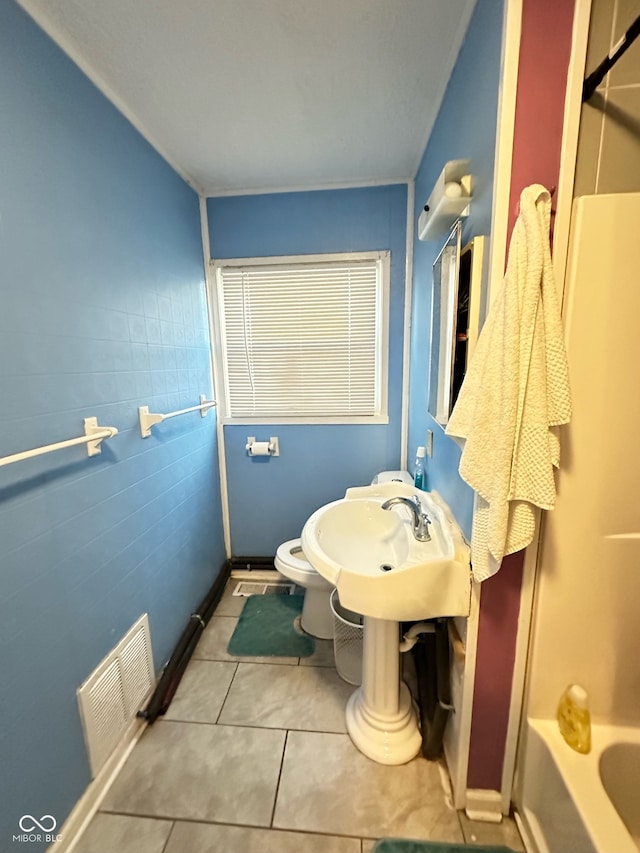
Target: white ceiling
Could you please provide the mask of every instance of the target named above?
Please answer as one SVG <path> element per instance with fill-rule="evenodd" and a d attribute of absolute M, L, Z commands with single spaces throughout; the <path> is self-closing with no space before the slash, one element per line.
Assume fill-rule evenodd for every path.
<path fill-rule="evenodd" d="M 69 55 L 191 185 L 205 195 L 354 185 L 407 180 L 414 177 L 476 0 L 54 0 L 19 0 L 20 4 Z"/>

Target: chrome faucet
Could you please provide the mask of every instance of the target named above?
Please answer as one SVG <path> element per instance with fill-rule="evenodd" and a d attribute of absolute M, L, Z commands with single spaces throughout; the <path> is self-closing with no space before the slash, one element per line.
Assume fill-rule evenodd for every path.
<path fill-rule="evenodd" d="M 431 536 L 428 527 L 431 522 L 428 516 L 422 510 L 419 497 L 416 494 L 413 499 L 402 496 L 396 496 L 391 498 L 383 503 L 381 508 L 384 510 L 389 510 L 394 506 L 400 504 L 405 506 L 411 511 L 413 518 L 413 531 L 415 539 L 422 542 L 427 542 L 431 540 Z"/>

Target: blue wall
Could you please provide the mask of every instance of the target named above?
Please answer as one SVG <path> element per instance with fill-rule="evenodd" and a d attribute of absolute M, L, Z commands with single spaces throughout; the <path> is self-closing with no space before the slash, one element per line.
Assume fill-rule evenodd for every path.
<path fill-rule="evenodd" d="M 408 442 L 410 457 L 418 445 L 425 444 L 427 429 L 433 430 L 433 457 L 427 460 L 429 485 L 442 494 L 454 511 L 467 537 L 471 534 L 473 492 L 458 476 L 460 450 L 456 442 L 444 434 L 443 428 L 428 414 L 428 378 L 432 284 L 432 265 L 443 243 L 417 240 L 417 220 L 436 180 L 448 159 L 470 158 L 474 184 L 470 216 L 463 228 L 463 245 L 475 236 L 490 233 L 501 48 L 503 4 L 497 0 L 478 0 L 440 110 L 416 177 L 415 193 L 411 352 L 409 433 Z"/>
<path fill-rule="evenodd" d="M 398 468 L 400 457 L 402 365 L 407 191 L 405 184 L 358 189 L 217 198 L 207 200 L 212 256 L 218 259 L 248 257 L 381 250 L 391 250 L 390 350 L 389 361 L 389 425 L 257 425 L 224 427 L 233 554 L 239 555 L 272 555 L 281 542 L 299 536 L 305 520 L 319 506 L 343 496 L 347 487 L 368 483 L 377 471 Z M 244 449 L 249 434 L 263 440 L 276 435 L 280 438 L 280 457 L 251 459 Z"/>
<path fill-rule="evenodd" d="M 197 197 L 13 1 L 1 0 L 0 15 L 0 456 L 82 434 L 82 418 L 92 416 L 121 430 L 95 459 L 78 447 L 0 469 L 0 722 L 0 850 L 10 850 L 22 814 L 53 815 L 60 825 L 90 780 L 75 690 L 142 612 L 149 612 L 156 665 L 166 660 L 191 612 L 209 588 L 224 560 L 215 436 L 215 411 L 203 419 L 191 414 L 165 423 L 146 441 L 139 436 L 137 406 L 164 411 L 197 403 L 199 394 L 211 392 L 209 344 Z"/>

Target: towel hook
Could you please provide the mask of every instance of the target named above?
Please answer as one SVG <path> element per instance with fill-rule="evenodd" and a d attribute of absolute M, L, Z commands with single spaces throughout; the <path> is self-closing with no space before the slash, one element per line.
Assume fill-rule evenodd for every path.
<path fill-rule="evenodd" d="M 551 199 L 553 199 L 557 189 L 557 188 L 554 184 L 548 191 Z M 520 215 L 520 208 L 519 197 L 516 202 L 515 209 L 515 214 L 516 218 Z M 556 210 L 553 206 L 551 209 L 551 215 L 555 217 Z"/>

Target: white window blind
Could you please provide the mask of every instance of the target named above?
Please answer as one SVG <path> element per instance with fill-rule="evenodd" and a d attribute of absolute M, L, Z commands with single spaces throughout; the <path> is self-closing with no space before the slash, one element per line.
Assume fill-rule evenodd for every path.
<path fill-rule="evenodd" d="M 261 263 L 221 262 L 217 267 L 217 282 L 226 392 L 227 416 L 231 418 L 281 418 L 293 417 L 326 418 L 375 417 L 382 414 L 381 378 L 384 282 L 382 257 L 378 254 L 341 260 Z"/>

